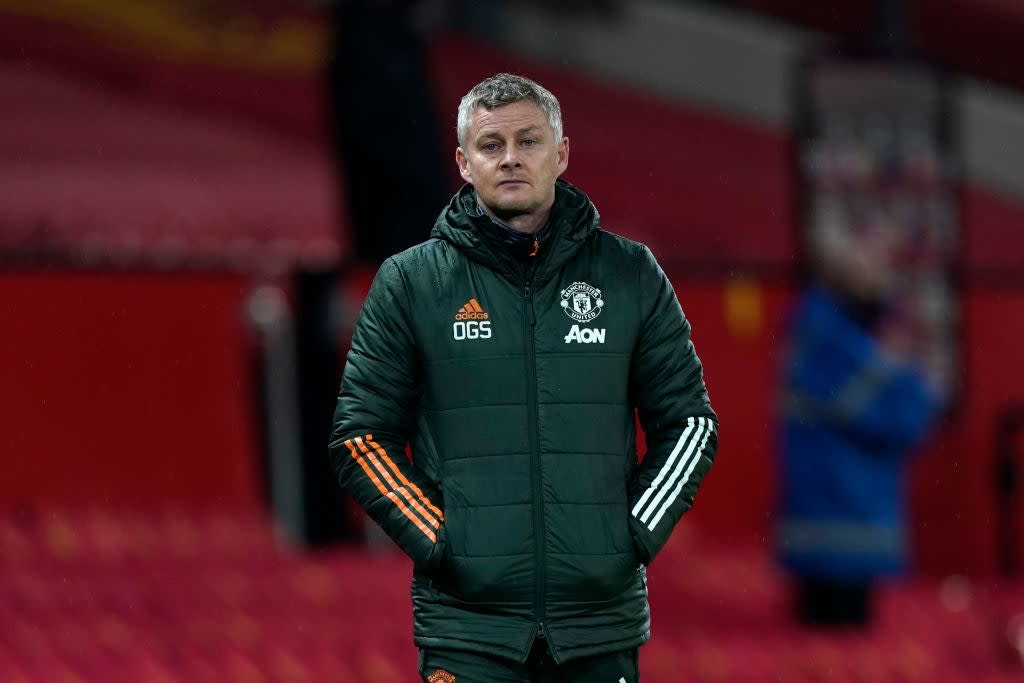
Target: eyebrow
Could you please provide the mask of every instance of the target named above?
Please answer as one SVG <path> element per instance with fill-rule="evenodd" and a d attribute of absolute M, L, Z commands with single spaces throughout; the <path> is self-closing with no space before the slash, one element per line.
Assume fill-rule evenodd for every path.
<path fill-rule="evenodd" d="M 537 131 L 542 133 L 542 127 L 535 124 L 531 124 L 531 125 L 520 129 L 516 132 L 520 134 Z"/>

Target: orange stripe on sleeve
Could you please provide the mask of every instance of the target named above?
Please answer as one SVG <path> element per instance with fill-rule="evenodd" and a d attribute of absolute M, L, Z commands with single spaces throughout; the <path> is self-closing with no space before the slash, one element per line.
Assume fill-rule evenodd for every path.
<path fill-rule="evenodd" d="M 367 435 L 366 440 L 377 452 L 381 457 L 390 467 L 405 485 L 412 489 L 419 497 L 423 502 L 440 520 L 444 521 L 444 515 L 442 511 L 432 503 L 419 487 L 407 479 L 398 468 L 383 448 L 383 447 L 374 441 L 372 435 Z"/>
<path fill-rule="evenodd" d="M 411 495 L 406 487 L 412 488 L 414 487 L 400 472 L 396 470 L 399 477 L 407 487 L 399 486 L 391 476 L 384 464 L 378 461 L 363 441 L 362 437 L 356 437 L 355 441 L 361 450 L 375 466 L 392 488 L 396 492 L 400 493 L 416 511 L 420 513 L 427 523 L 435 529 L 439 527 L 439 523 L 437 519 L 423 508 L 421 504 Z M 389 463 L 393 470 L 395 464 Z M 382 456 L 387 459 L 386 453 Z"/>
<path fill-rule="evenodd" d="M 387 496 L 389 492 L 362 457 L 360 457 L 351 440 L 346 440 L 344 443 L 348 448 L 352 457 L 355 459 L 382 495 Z"/>
<path fill-rule="evenodd" d="M 351 440 L 344 441 L 352 456 L 375 485 L 382 495 L 387 498 L 435 544 L 437 541 L 436 535 L 433 530 L 426 527 L 420 519 L 414 515 L 396 495 L 393 491 L 388 491 L 384 485 L 376 475 L 364 459 L 360 456 Z"/>
<path fill-rule="evenodd" d="M 395 492 L 389 492 L 386 497 L 393 502 L 403 513 L 408 518 L 423 532 L 428 539 L 435 543 L 437 542 L 436 532 L 429 528 L 405 506 Z"/>

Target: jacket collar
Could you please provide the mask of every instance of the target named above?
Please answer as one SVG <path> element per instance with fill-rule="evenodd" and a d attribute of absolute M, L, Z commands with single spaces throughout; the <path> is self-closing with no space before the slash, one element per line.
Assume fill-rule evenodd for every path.
<path fill-rule="evenodd" d="M 472 259 L 512 279 L 523 278 L 521 270 L 502 242 L 501 228 L 487 215 L 478 210 L 476 196 L 472 186 L 467 184 L 458 191 L 436 221 L 431 236 L 448 242 Z M 584 242 L 595 233 L 599 226 L 599 215 L 593 204 L 584 193 L 566 181 L 558 179 L 556 183 L 556 195 L 548 223 L 552 233 L 546 253 L 540 255 L 532 279 L 540 285 L 570 259 Z"/>

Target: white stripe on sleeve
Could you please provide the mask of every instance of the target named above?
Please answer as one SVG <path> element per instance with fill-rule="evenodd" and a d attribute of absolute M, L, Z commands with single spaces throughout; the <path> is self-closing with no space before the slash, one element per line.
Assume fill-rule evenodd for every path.
<path fill-rule="evenodd" d="M 654 494 L 666 474 L 670 471 L 673 462 L 683 446 L 688 436 L 693 431 L 694 417 L 688 418 L 688 425 L 683 431 L 673 449 L 668 459 L 649 486 L 635 505 L 632 511 L 633 516 L 638 516 L 648 500 L 650 496 Z"/>
<path fill-rule="evenodd" d="M 706 418 L 697 418 L 697 430 L 687 445 L 682 457 L 676 462 L 668 479 L 651 501 L 639 519 L 646 524 L 664 499 L 670 492 L 674 484 L 687 467 L 691 465 L 693 460 L 700 453 L 696 448 L 702 434 L 706 432 Z"/>
<path fill-rule="evenodd" d="M 708 428 L 705 432 L 700 446 L 694 455 L 683 477 L 676 486 L 669 497 L 666 499 L 658 513 L 650 523 L 647 528 L 652 531 L 663 516 L 678 496 L 690 477 L 706 446 L 709 437 L 714 430 L 714 424 L 710 422 Z"/>
<path fill-rule="evenodd" d="M 688 421 L 689 425 L 680 436 L 672 452 L 649 487 L 633 509 L 633 514 L 641 520 L 646 523 L 660 502 L 665 496 L 681 473 L 686 467 L 696 444 L 705 426 L 706 418 L 700 417 L 696 418 L 690 417 Z M 652 494 L 653 496 L 648 505 L 648 499 Z M 681 451 L 683 456 L 677 458 Z"/>

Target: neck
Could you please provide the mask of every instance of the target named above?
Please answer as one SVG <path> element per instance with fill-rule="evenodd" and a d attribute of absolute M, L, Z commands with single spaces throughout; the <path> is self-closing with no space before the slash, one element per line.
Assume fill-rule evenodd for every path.
<path fill-rule="evenodd" d="M 513 229 L 513 230 L 527 234 L 533 234 L 540 230 L 547 222 L 553 203 L 553 201 L 543 208 L 535 212 L 524 214 L 518 214 L 507 216 L 502 216 L 495 213 L 491 208 L 480 202 L 478 197 L 478 204 L 483 211 L 493 219 Z"/>

